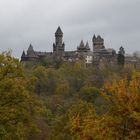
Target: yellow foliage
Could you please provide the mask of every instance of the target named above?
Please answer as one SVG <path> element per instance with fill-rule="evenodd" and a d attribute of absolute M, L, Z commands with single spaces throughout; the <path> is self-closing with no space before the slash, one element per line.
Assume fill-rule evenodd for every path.
<path fill-rule="evenodd" d="M 118 81 L 114 81 L 113 83 L 109 84 L 110 83 L 105 84 L 104 89 L 102 94 L 105 99 L 107 99 L 108 103 L 109 110 L 108 111 L 100 120 L 99 124 L 102 123 L 104 129 L 101 128 L 103 127 L 99 127 L 101 132 L 101 136 L 104 137 L 106 137 L 112 139 L 119 139 L 117 140 L 124 139 L 129 139 L 131 140 L 140 139 L 140 128 L 139 130 L 140 124 L 140 81 L 139 77 L 135 76 L 137 77 L 133 78 L 129 83 L 126 79 Z M 107 131 L 106 132 L 106 133 L 103 132 Z"/>

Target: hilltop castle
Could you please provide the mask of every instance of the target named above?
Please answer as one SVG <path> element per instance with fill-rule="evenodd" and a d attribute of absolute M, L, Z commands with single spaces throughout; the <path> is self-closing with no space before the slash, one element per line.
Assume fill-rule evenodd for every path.
<path fill-rule="evenodd" d="M 104 40 L 99 34 L 96 38 L 95 34 L 92 39 L 93 45 L 93 50 L 90 49 L 88 42 L 85 45 L 82 39 L 80 43 L 80 44 L 77 48 L 77 50 L 71 51 L 65 51 L 65 44 L 63 41 L 63 33 L 60 27 L 59 26 L 55 33 L 55 43 L 53 43 L 53 52 L 38 52 L 34 50 L 32 45 L 30 44 L 29 48 L 28 49 L 26 54 L 24 50 L 21 57 L 21 62 L 25 62 L 30 61 L 38 62 L 42 60 L 44 58 L 55 58 L 60 59 L 64 61 L 68 61 L 73 62 L 77 61 L 80 59 L 84 59 L 86 64 L 94 64 L 98 65 L 101 62 L 114 63 L 116 60 L 116 51 L 113 49 L 106 49 L 104 45 Z"/>

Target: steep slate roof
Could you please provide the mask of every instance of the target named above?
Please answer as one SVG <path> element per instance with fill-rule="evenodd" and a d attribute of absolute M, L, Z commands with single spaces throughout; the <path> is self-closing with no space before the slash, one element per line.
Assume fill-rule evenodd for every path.
<path fill-rule="evenodd" d="M 98 35 L 96 39 L 96 41 L 103 41 L 104 39 L 100 37 L 102 36 Z"/>
<path fill-rule="evenodd" d="M 80 45 L 79 47 L 82 48 L 86 47 L 84 45 L 84 44 L 83 40 L 81 40 Z"/>
<path fill-rule="evenodd" d="M 55 33 L 56 34 L 63 34 L 62 30 L 61 30 L 60 26 L 59 26 Z"/>
<path fill-rule="evenodd" d="M 28 49 L 27 52 L 27 57 L 32 57 L 33 58 L 38 57 L 35 52 L 32 45 L 30 44 Z"/>
<path fill-rule="evenodd" d="M 87 42 L 85 47 L 87 47 L 85 48 L 90 50 L 89 43 Z"/>
<path fill-rule="evenodd" d="M 30 43 L 28 50 L 29 51 L 33 51 L 33 47 Z"/>
<path fill-rule="evenodd" d="M 26 56 L 25 51 L 23 51 L 22 56 L 23 57 L 25 57 Z"/>
<path fill-rule="evenodd" d="M 94 33 L 93 40 L 96 40 L 96 37 Z"/>

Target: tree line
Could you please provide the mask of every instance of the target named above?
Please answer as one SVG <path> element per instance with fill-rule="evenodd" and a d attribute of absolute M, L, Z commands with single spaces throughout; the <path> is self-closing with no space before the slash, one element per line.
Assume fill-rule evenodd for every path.
<path fill-rule="evenodd" d="M 101 69 L 94 67 L 85 67 L 85 64 L 81 61 L 73 63 L 65 62 L 57 67 L 53 66 L 47 67 L 43 65 L 34 65 L 31 63 L 24 67 L 18 60 L 14 58 L 8 53 L 4 53 L 0 55 L 0 140 L 28 140 L 32 139 L 37 140 L 107 140 L 140 140 L 140 68 L 135 69 L 131 66 L 123 67 L 118 65 L 114 66 L 107 66 Z"/>

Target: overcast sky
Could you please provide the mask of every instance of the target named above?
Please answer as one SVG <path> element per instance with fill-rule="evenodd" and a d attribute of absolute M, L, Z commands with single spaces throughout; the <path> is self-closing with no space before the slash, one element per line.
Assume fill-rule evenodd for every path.
<path fill-rule="evenodd" d="M 105 46 L 108 48 L 113 48 L 118 51 L 119 47 L 122 46 L 124 47 L 127 53 L 131 53 L 135 51 L 140 51 L 140 0 L 0 0 L 0 51 L 4 51 L 11 48 L 15 57 L 20 57 L 23 50 L 26 50 L 31 42 L 35 50 L 40 51 L 52 51 L 52 45 L 54 41 L 54 34 L 58 26 L 60 25 L 64 33 L 64 41 L 66 45 L 66 50 L 75 50 L 81 39 L 85 40 L 83 42 L 89 41 L 90 46 L 92 50 L 92 40 L 93 34 L 100 35 L 104 38 L 105 42 Z"/>

